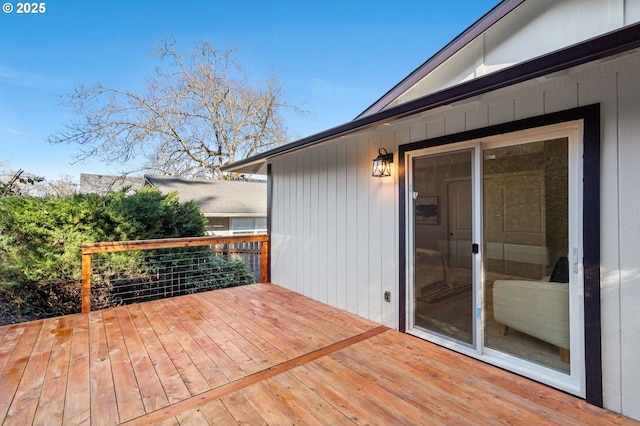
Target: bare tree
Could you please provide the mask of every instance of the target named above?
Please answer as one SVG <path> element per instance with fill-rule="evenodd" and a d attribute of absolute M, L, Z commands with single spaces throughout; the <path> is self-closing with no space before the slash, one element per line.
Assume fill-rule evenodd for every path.
<path fill-rule="evenodd" d="M 63 103 L 72 109 L 79 119 L 66 125 L 59 133 L 49 136 L 50 143 L 74 143 L 79 145 L 78 161 L 96 157 L 110 163 L 124 164 L 142 155 L 146 160 L 142 170 L 152 173 L 193 177 L 224 178 L 220 170 L 221 166 L 269 149 L 285 142 L 287 134 L 280 112 L 286 105 L 281 101 L 282 92 L 275 76 L 262 88 L 253 87 L 233 57 L 235 50 L 218 50 L 208 42 L 200 42 L 187 57 L 178 51 L 174 40 L 164 40 L 159 44 L 155 53 L 162 64 L 147 82 L 145 93 L 139 93 L 97 85 L 77 87 L 73 93 L 63 96 Z"/>
<path fill-rule="evenodd" d="M 56 180 L 46 180 L 33 186 L 33 189 L 26 195 L 39 196 L 64 197 L 68 197 L 78 193 L 79 183 L 71 176 L 65 175 Z"/>

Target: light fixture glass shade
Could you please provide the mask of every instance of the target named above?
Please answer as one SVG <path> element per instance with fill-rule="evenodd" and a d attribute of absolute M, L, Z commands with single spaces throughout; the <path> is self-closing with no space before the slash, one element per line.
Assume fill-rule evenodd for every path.
<path fill-rule="evenodd" d="M 380 159 L 374 159 L 373 161 L 372 176 L 377 177 L 391 176 L 390 163 L 384 160 Z"/>
<path fill-rule="evenodd" d="M 391 175 L 391 164 L 393 161 L 393 153 L 389 154 L 383 147 L 378 150 L 379 156 L 373 160 L 372 173 L 372 177 L 385 177 Z"/>

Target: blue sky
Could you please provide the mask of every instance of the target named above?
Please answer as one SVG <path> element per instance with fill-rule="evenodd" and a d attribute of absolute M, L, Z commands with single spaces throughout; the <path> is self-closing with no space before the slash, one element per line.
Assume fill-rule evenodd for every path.
<path fill-rule="evenodd" d="M 51 145 L 44 139 L 75 117 L 59 101 L 59 95 L 71 92 L 78 83 L 90 85 L 99 82 L 106 86 L 136 91 L 142 88 L 146 77 L 152 74 L 157 62 L 150 54 L 155 41 L 173 35 L 181 48 L 187 50 L 198 40 L 207 39 L 220 49 L 237 48 L 236 58 L 254 83 L 265 82 L 272 73 L 278 76 L 286 101 L 310 112 L 310 117 L 286 116 L 288 128 L 295 137 L 308 136 L 351 120 L 447 43 L 497 4 L 498 0 L 211 0 L 156 0 L 57 0 L 44 2 L 46 10 L 43 14 L 16 14 L 17 2 L 11 1 L 13 13 L 0 13 L 0 169 L 22 169 L 54 180 L 68 174 L 78 181 L 80 173 L 118 173 L 124 167 L 92 161 L 73 165 L 74 145 Z"/>

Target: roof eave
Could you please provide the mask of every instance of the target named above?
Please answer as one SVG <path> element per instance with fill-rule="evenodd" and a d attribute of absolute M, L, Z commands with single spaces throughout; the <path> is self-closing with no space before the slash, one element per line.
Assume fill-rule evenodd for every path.
<path fill-rule="evenodd" d="M 359 131 L 443 106 L 447 105 L 526 81 L 640 47 L 640 38 L 636 37 L 640 30 L 640 22 L 556 51 L 451 87 L 370 115 L 363 116 L 350 122 L 288 144 L 283 145 L 257 155 L 223 167 L 223 171 L 235 171 L 246 165 L 260 163 L 265 165 L 268 159 Z"/>
<path fill-rule="evenodd" d="M 450 58 L 524 2 L 526 0 L 504 0 L 498 4 L 431 57 L 405 78 L 360 114 L 356 119 L 379 112 L 404 93 L 432 71 Z"/>
<path fill-rule="evenodd" d="M 221 169 L 226 172 L 240 173 L 249 174 L 262 175 L 266 175 L 267 163 L 266 157 L 262 157 L 259 155 L 254 157 L 250 157 L 248 160 L 255 159 L 255 161 L 239 161 L 222 167 Z"/>

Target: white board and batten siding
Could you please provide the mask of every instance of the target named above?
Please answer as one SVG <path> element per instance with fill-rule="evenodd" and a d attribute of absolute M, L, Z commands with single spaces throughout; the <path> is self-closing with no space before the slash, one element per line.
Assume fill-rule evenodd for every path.
<path fill-rule="evenodd" d="M 397 298 L 398 278 L 397 274 L 398 228 L 397 190 L 394 179 L 371 178 L 372 159 L 377 156 L 379 148 L 384 147 L 390 152 L 396 152 L 395 134 L 382 136 L 377 135 L 343 143 L 332 143 L 274 160 L 271 166 L 273 189 L 272 214 L 272 281 L 318 300 L 395 328 L 397 327 Z M 384 302 L 384 295 L 387 291 L 391 293 L 391 302 Z"/>
<path fill-rule="evenodd" d="M 273 185 L 272 222 L 272 282 L 391 327 L 397 327 L 399 311 L 397 296 L 399 268 L 399 197 L 396 178 L 374 178 L 370 176 L 372 160 L 381 146 L 397 155 L 399 145 L 597 103 L 601 105 L 602 142 L 601 163 L 601 234 L 603 381 L 605 407 L 640 420 L 640 316 L 636 313 L 640 302 L 640 242 L 640 190 L 640 51 L 581 66 L 559 76 L 528 82 L 487 94 L 452 108 L 443 108 L 356 135 L 345 137 L 271 160 Z M 391 303 L 384 302 L 384 291 L 391 291 Z"/>

